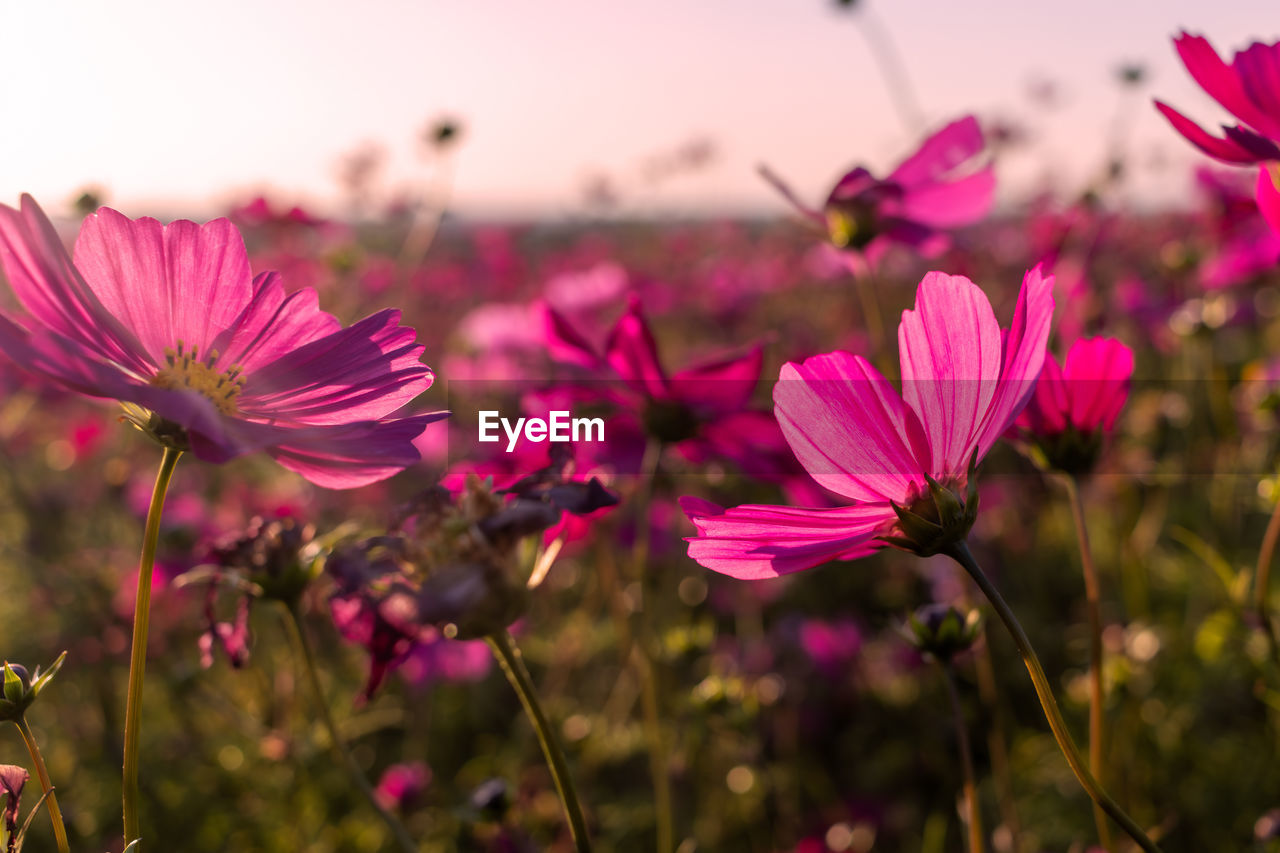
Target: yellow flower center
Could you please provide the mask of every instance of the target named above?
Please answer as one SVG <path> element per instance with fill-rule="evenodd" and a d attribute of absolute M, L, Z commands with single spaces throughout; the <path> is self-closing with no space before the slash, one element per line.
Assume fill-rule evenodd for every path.
<path fill-rule="evenodd" d="M 234 366 L 222 372 L 214 368 L 219 355 L 216 349 L 203 359 L 197 358 L 197 348 L 192 348 L 190 352 L 184 352 L 183 342 L 179 341 L 175 349 L 170 348 L 165 350 L 166 365 L 149 381 L 153 386 L 173 390 L 193 390 L 205 396 L 225 415 L 238 415 L 236 400 L 244 385 L 240 366 Z"/>

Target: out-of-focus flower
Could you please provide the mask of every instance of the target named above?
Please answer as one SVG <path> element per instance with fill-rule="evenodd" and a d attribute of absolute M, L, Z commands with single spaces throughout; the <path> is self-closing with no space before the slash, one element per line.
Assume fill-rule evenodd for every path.
<path fill-rule="evenodd" d="M 1280 73 L 1280 44 L 1253 43 L 1245 50 L 1236 53 L 1230 65 L 1226 64 L 1204 37 L 1184 32 L 1175 39 L 1175 47 L 1189 73 L 1204 90 L 1244 124 L 1222 127 L 1224 137 L 1215 137 L 1171 107 L 1157 100 L 1155 105 L 1177 131 L 1208 155 L 1226 163 L 1249 164 L 1280 160 L 1280 99 L 1276 95 L 1276 75 Z"/>
<path fill-rule="evenodd" d="M 1207 155 L 1224 162 L 1237 165 L 1261 164 L 1256 185 L 1258 208 L 1272 229 L 1280 234 L 1280 98 L 1276 94 L 1280 71 L 1280 43 L 1266 44 L 1255 42 L 1235 55 L 1228 66 L 1204 37 L 1190 35 L 1184 31 L 1175 40 L 1176 49 L 1190 74 L 1204 90 L 1243 123 L 1232 126 L 1222 125 L 1223 137 L 1216 137 L 1158 99 L 1155 105 L 1177 131 Z"/>
<path fill-rule="evenodd" d="M 929 257 L 947 247 L 945 230 L 976 222 L 989 212 L 994 197 L 995 177 L 992 165 L 978 163 L 985 144 L 981 128 L 974 116 L 966 116 L 945 126 L 923 142 L 919 148 L 883 179 L 877 179 L 861 165 L 844 175 L 833 187 L 820 211 L 801 203 L 790 187 L 765 167 L 761 174 L 792 203 L 801 214 L 823 230 L 833 244 L 842 249 L 861 250 L 873 263 L 891 242 L 906 245 Z"/>
<path fill-rule="evenodd" d="M 492 491 L 491 484 L 471 475 L 456 496 L 440 485 L 421 493 L 405 510 L 397 532 L 335 549 L 326 559 L 325 568 L 338 587 L 329 603 L 336 626 L 348 640 L 365 646 L 371 657 L 370 673 L 362 695 L 367 701 L 390 672 L 405 662 L 417 644 L 436 641 L 442 632 L 448 639 L 475 640 L 504 630 L 524 613 L 528 599 L 527 580 L 521 575 L 522 541 L 557 523 L 562 511 L 591 511 L 600 501 L 590 484 L 553 497 L 554 485 L 522 483 L 512 498 Z"/>
<path fill-rule="evenodd" d="M 29 774 L 23 767 L 12 765 L 0 765 L 0 793 L 5 795 L 4 809 L 0 814 L 0 821 L 3 825 L 8 842 L 7 847 L 8 853 L 16 853 L 19 833 L 18 821 L 21 795 Z"/>
<path fill-rule="evenodd" d="M 431 385 L 432 373 L 419 359 L 423 351 L 410 328 L 399 325 L 399 311 L 386 309 L 344 329 L 336 318 L 318 308 L 315 291 L 302 290 L 286 296 L 276 273 L 251 274 L 243 243 L 234 226 L 225 218 L 203 225 L 181 220 L 165 226 L 150 218 L 131 220 L 106 207 L 84 221 L 72 261 L 35 200 L 23 195 L 21 211 L 0 205 L 0 262 L 25 313 L 0 316 L 0 348 L 27 369 L 83 394 L 121 400 L 129 420 L 162 443 L 216 463 L 259 450 L 320 486 L 346 489 L 386 478 L 420 459 L 412 440 L 445 412 L 401 418 L 388 417 Z"/>
<path fill-rule="evenodd" d="M 901 397 L 867 359 L 839 351 L 784 365 L 774 395 L 776 416 L 793 451 L 816 482 L 855 503 L 828 510 L 750 504 L 726 510 L 700 499 L 686 498 L 681 503 L 699 533 L 689 540 L 689 556 L 707 568 L 744 579 L 758 579 L 801 570 L 836 559 L 854 559 L 891 544 L 927 556 L 964 539 L 976 514 L 974 468 L 1019 414 L 1033 392 L 1043 364 L 1053 309 L 1052 282 L 1036 268 L 1025 275 L 1011 329 L 1003 333 L 983 291 L 968 279 L 936 272 L 927 274 L 918 288 L 915 309 L 904 312 L 899 333 L 903 388 Z"/>
<path fill-rule="evenodd" d="M 1134 352 L 1120 341 L 1110 338 L 1078 339 L 1068 352 L 1062 368 L 1053 356 L 1046 356 L 1034 393 L 1015 423 L 1014 431 L 1032 443 L 1038 459 L 1052 469 L 1074 474 L 1085 473 L 1093 467 L 1105 438 L 1111 431 L 1127 399 L 1134 365 Z"/>
<path fill-rule="evenodd" d="M 593 400 L 637 418 L 649 438 L 675 447 L 685 458 L 696 464 L 723 458 L 754 474 L 769 474 L 773 458 L 786 453 L 777 425 L 765 412 L 747 408 L 759 380 L 764 351 L 758 344 L 743 355 L 695 365 L 671 374 L 663 367 L 655 340 L 638 299 L 633 297 L 610 333 L 600 352 L 555 309 L 543 305 L 547 346 L 555 359 L 587 369 L 590 379 L 580 384 L 562 383 L 547 397 L 547 408 L 565 408 L 548 403 L 569 396 L 585 401 Z M 610 424 L 610 433 L 621 433 L 615 420 Z"/>
<path fill-rule="evenodd" d="M 972 646 L 980 631 L 980 616 L 978 610 L 969 610 L 964 613 L 949 605 L 935 603 L 921 607 L 909 616 L 906 629 L 903 633 L 916 649 L 925 655 L 945 663 L 957 654 L 966 650 Z"/>
<path fill-rule="evenodd" d="M 380 805 L 389 810 L 403 811 L 412 807 L 425 791 L 432 778 L 431 771 L 425 763 L 418 761 L 391 765 L 383 773 L 375 789 L 375 795 Z"/>

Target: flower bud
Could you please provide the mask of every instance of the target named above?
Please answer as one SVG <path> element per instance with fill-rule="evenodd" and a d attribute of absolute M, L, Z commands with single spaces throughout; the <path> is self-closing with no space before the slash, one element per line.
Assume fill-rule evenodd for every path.
<path fill-rule="evenodd" d="M 49 669 L 42 672 L 38 666 L 32 675 L 23 665 L 3 663 L 3 697 L 0 701 L 0 721 L 16 721 L 22 718 L 27 708 L 34 702 L 38 695 L 51 680 L 60 668 L 66 656 L 65 650 Z"/>
<path fill-rule="evenodd" d="M 977 610 L 969 610 L 965 614 L 950 605 L 932 604 L 919 608 L 908 617 L 909 632 L 903 632 L 909 642 L 922 653 L 945 663 L 955 655 L 968 649 L 976 639 L 980 629 L 980 617 Z"/>

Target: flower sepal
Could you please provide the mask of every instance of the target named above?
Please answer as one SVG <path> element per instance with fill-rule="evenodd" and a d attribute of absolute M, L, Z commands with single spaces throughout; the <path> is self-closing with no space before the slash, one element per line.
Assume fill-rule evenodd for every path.
<path fill-rule="evenodd" d="M 22 718 L 25 712 L 57 673 L 64 661 L 68 652 L 64 651 L 47 670 L 42 671 L 38 666 L 32 674 L 24 666 L 4 662 L 3 696 L 0 700 L 0 721 L 16 721 Z"/>
<path fill-rule="evenodd" d="M 970 458 L 963 498 L 951 485 L 945 485 L 928 474 L 923 474 L 929 491 L 904 506 L 894 502 L 889 503 L 898 519 L 893 533 L 876 537 L 891 546 L 925 557 L 936 555 L 965 540 L 976 519 L 979 502 L 976 486 L 977 451 Z"/>

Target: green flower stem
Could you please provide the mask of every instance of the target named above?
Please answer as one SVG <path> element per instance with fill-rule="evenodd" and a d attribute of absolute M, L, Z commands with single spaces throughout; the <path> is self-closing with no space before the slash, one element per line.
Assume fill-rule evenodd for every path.
<path fill-rule="evenodd" d="M 1011 635 L 1029 673 L 1041 705 L 1052 732 L 1072 771 L 1088 795 L 1147 853 L 1161 853 L 1160 848 L 1148 837 L 1144 831 L 1111 797 L 1092 775 L 1072 738 L 1053 695 L 1048 679 L 1027 635 L 1004 598 L 983 572 L 965 543 L 961 540 L 944 551 L 962 566 L 983 592 Z"/>
<path fill-rule="evenodd" d="M 313 651 L 302 624 L 297 603 L 292 606 L 283 605 L 286 615 L 285 621 L 314 696 L 321 721 L 328 735 L 331 747 L 339 763 L 343 766 L 352 782 L 375 812 L 379 815 L 390 831 L 400 849 L 406 853 L 418 853 L 419 848 L 403 824 L 388 810 L 379 803 L 374 790 L 340 736 L 328 706 L 319 678 Z"/>
<path fill-rule="evenodd" d="M 637 621 L 636 641 L 631 650 L 634 670 L 640 685 L 644 729 L 653 785 L 657 852 L 664 853 L 675 849 L 673 799 L 669 773 L 669 760 L 661 720 L 657 682 L 658 673 L 650 654 L 653 644 L 651 615 L 651 603 L 655 598 L 653 591 L 653 574 L 646 571 L 650 544 L 650 516 L 653 493 L 664 447 L 660 440 L 649 439 L 641 465 L 636 502 L 635 540 L 632 556 L 632 579 L 641 586 L 641 603 Z"/>
<path fill-rule="evenodd" d="M 1090 634 L 1090 660 L 1089 685 L 1090 701 L 1089 724 L 1089 760 L 1091 772 L 1104 785 L 1108 776 L 1105 767 L 1105 739 L 1103 705 L 1104 696 L 1102 666 L 1103 658 L 1099 584 L 1087 530 L 1083 505 L 1076 479 L 1069 474 L 1062 477 L 1066 488 L 1076 530 L 1084 578 Z M 1100 805 L 1094 802 L 1094 814 L 1100 845 L 1107 851 L 1113 850 L 1110 828 Z"/>
<path fill-rule="evenodd" d="M 123 808 L 124 838 L 126 845 L 140 838 L 140 824 L 138 815 L 139 791 L 139 773 L 138 756 L 140 737 L 142 693 L 147 652 L 152 576 L 163 507 L 169 483 L 182 451 L 166 446 L 157 476 L 146 522 L 137 585 L 125 722 L 123 768 Z"/>
<path fill-rule="evenodd" d="M 1280 534 L 1280 501 L 1277 500 L 1261 543 L 1254 579 L 1254 609 L 1264 631 L 1268 638 L 1274 658 L 1280 661 L 1280 645 L 1273 627 L 1268 603 L 1270 583 L 1269 579 L 1270 571 Z"/>
<path fill-rule="evenodd" d="M 35 768 L 45 799 L 52 824 L 59 853 L 69 853 L 69 844 L 62 816 L 47 769 L 36 741 L 23 715 L 14 721 L 21 733 Z"/>
<path fill-rule="evenodd" d="M 969 853 L 986 853 L 976 789 L 976 780 L 965 720 L 956 684 L 954 671 L 950 661 L 943 661 L 941 664 L 950 702 L 962 766 L 964 781 L 963 793 L 967 812 L 968 846 Z"/>
<path fill-rule="evenodd" d="M 583 812 L 568 767 L 566 758 L 540 704 L 531 678 L 524 664 L 520 653 L 509 633 L 504 631 L 485 637 L 508 680 L 519 698 L 527 716 L 534 728 L 564 808 L 576 850 L 580 853 L 591 853 L 591 845 Z"/>

